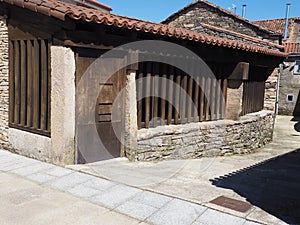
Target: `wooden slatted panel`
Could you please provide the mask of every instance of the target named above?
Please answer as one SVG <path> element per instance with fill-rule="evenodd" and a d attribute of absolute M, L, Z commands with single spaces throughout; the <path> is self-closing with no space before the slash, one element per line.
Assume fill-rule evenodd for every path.
<path fill-rule="evenodd" d="M 43 135 L 50 136 L 50 71 L 49 60 L 50 46 L 47 40 L 40 40 L 34 39 L 32 40 L 10 40 L 10 50 L 9 55 L 10 65 L 9 69 L 10 77 L 10 103 L 9 124 L 11 127 Z"/>
<path fill-rule="evenodd" d="M 187 74 L 183 73 L 182 77 L 183 77 L 181 82 L 180 99 L 180 119 L 181 123 L 185 123 L 187 120 L 187 97 L 188 99 L 187 93 L 188 95 L 187 88 L 188 78 Z"/>
<path fill-rule="evenodd" d="M 158 97 L 157 97 L 159 93 L 159 65 L 158 63 L 154 63 L 153 66 L 153 74 L 154 76 L 152 78 L 152 110 L 153 108 L 152 115 L 152 127 L 158 126 L 157 125 L 158 109 L 158 105 L 159 101 Z"/>

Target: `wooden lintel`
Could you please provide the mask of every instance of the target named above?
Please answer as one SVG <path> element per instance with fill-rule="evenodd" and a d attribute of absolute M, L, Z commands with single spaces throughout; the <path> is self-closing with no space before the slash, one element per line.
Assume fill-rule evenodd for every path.
<path fill-rule="evenodd" d="M 75 47 L 86 48 L 95 49 L 106 50 L 110 50 L 114 48 L 113 46 L 99 45 L 92 44 L 76 43 L 71 40 L 65 40 L 64 43 L 65 46 Z"/>
<path fill-rule="evenodd" d="M 249 63 L 241 62 L 239 62 L 236 66 L 232 73 L 231 74 L 228 78 L 230 80 L 248 80 L 249 76 Z"/>

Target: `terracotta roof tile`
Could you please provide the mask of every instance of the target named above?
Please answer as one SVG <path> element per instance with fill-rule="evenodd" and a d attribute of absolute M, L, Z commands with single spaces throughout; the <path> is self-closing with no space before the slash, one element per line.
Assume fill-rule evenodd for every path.
<path fill-rule="evenodd" d="M 296 53 L 300 53 L 300 43 L 284 43 L 285 52 L 291 54 Z"/>
<path fill-rule="evenodd" d="M 254 45 L 248 45 L 244 42 L 236 41 L 218 37 L 214 37 L 205 35 L 185 29 L 172 27 L 168 25 L 155 23 L 127 17 L 111 14 L 100 10 L 92 9 L 62 2 L 55 0 L 26 0 L 26 2 L 23 0 L 0 0 L 0 3 L 4 2 L 8 4 L 14 5 L 53 17 L 63 20 L 67 17 L 76 20 L 83 20 L 87 22 L 102 24 L 109 26 L 115 26 L 158 35 L 171 37 L 204 43 L 210 45 L 222 46 L 223 47 L 264 54 L 281 57 L 285 57 L 288 55 L 278 50 L 269 49 L 270 46 L 266 44 L 266 47 L 261 47 Z"/>
<path fill-rule="evenodd" d="M 278 18 L 280 19 L 263 20 L 253 21 L 253 23 L 254 23 L 261 26 L 266 28 L 272 31 L 279 33 L 283 35 L 284 33 L 285 23 L 285 19 L 283 18 Z M 299 16 L 294 18 L 290 18 L 289 21 L 289 32 L 292 27 L 291 25 L 293 24 L 295 20 L 300 20 Z"/>

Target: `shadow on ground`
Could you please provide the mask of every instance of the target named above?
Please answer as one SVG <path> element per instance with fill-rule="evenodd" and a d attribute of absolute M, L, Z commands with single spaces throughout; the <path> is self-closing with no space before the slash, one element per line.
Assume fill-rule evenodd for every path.
<path fill-rule="evenodd" d="M 300 224 L 300 149 L 281 156 L 279 156 L 255 165 L 229 174 L 215 179 L 211 180 L 212 184 L 218 187 L 234 190 L 235 192 L 244 197 L 252 204 L 262 209 L 289 224 Z"/>

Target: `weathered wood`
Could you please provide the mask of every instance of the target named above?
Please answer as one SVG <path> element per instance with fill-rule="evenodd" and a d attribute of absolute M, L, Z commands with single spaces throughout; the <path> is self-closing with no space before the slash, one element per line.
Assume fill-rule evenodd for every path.
<path fill-rule="evenodd" d="M 142 100 L 143 92 L 143 63 L 139 63 L 138 81 L 137 82 L 137 96 L 138 100 L 137 105 L 137 115 L 138 129 L 142 128 L 142 116 L 144 112 L 143 109 L 143 98 Z"/>
<path fill-rule="evenodd" d="M 21 102 L 20 95 L 20 42 L 18 41 L 14 41 L 15 49 L 14 48 L 15 52 L 14 54 L 15 56 L 14 67 L 14 71 L 15 91 L 15 107 L 14 118 L 14 122 L 15 124 L 19 124 L 20 122 L 20 100 Z"/>
<path fill-rule="evenodd" d="M 47 116 L 48 97 L 48 62 L 47 41 L 45 40 L 41 40 L 41 88 L 41 103 L 40 122 L 40 129 L 45 130 L 47 129 L 47 120 L 48 114 Z"/>
<path fill-rule="evenodd" d="M 194 103 L 194 120 L 195 122 L 199 122 L 199 116 L 200 118 L 199 111 L 199 99 L 200 95 L 199 97 L 200 91 L 200 77 L 198 74 L 195 81 L 195 86 Z"/>
<path fill-rule="evenodd" d="M 167 83 L 167 66 L 166 64 L 162 64 L 162 74 L 161 91 L 161 125 L 164 125 L 166 117 L 166 103 L 167 89 L 167 85 L 171 86 Z"/>
<path fill-rule="evenodd" d="M 176 88 L 174 89 L 175 91 L 174 96 L 175 94 L 175 115 L 174 120 L 175 124 L 178 124 L 179 122 L 179 116 L 181 112 L 179 111 L 181 111 L 180 106 L 180 93 L 181 89 L 180 91 L 181 81 L 181 74 L 179 70 L 180 69 L 176 69 Z"/>
<path fill-rule="evenodd" d="M 203 111 L 205 111 L 205 107 L 206 103 L 205 93 L 204 89 L 206 88 L 206 80 L 204 76 L 202 75 L 201 74 L 200 81 L 200 89 L 201 87 L 200 92 L 201 90 L 200 95 L 199 101 L 200 99 L 199 106 L 199 118 L 200 122 L 204 121 L 205 112 Z"/>
<path fill-rule="evenodd" d="M 33 42 L 30 40 L 28 40 L 27 43 L 27 76 L 28 74 L 27 79 L 27 119 L 26 126 L 31 127 L 32 127 L 32 107 L 33 91 L 32 93 L 33 85 L 32 87 L 33 81 L 33 75 L 32 77 L 33 71 Z"/>
<path fill-rule="evenodd" d="M 192 109 L 194 104 L 193 103 L 193 86 L 194 82 L 193 77 L 189 76 L 188 79 L 188 91 L 187 95 L 188 93 L 187 100 L 188 100 L 187 105 L 187 122 L 192 122 L 193 120 L 192 113 Z"/>
<path fill-rule="evenodd" d="M 152 109 L 150 109 L 150 103 L 151 97 L 150 98 L 151 92 L 151 81 L 152 67 L 152 63 L 148 61 L 147 66 L 146 84 L 146 96 L 145 113 L 145 124 L 146 128 L 149 128 L 150 124 L 150 110 L 152 111 Z"/>
<path fill-rule="evenodd" d="M 21 76 L 21 98 L 20 118 L 20 124 L 21 126 L 25 126 L 26 116 L 26 105 L 27 107 L 26 99 L 27 101 L 26 97 L 27 77 L 27 65 L 26 58 L 27 60 L 26 53 L 26 41 L 22 40 L 20 42 L 21 64 L 20 68 Z"/>
<path fill-rule="evenodd" d="M 15 46 L 13 41 L 9 41 L 9 85 L 9 121 L 13 122 L 14 124 L 15 118 L 14 120 L 15 104 L 14 106 L 15 100 L 15 84 L 14 79 L 15 67 L 15 63 L 14 61 L 15 57 L 15 53 L 14 46 Z"/>
<path fill-rule="evenodd" d="M 40 123 L 39 125 L 40 117 L 40 73 L 40 66 L 39 61 L 40 55 L 39 53 L 40 49 L 40 45 L 39 41 L 35 39 L 34 42 L 34 50 L 33 55 L 34 53 L 33 60 L 34 67 L 33 70 L 33 128 L 40 128 Z"/>
<path fill-rule="evenodd" d="M 221 107 L 222 93 L 221 95 L 222 91 L 221 92 L 222 85 L 221 87 L 222 83 L 222 79 L 218 79 L 217 82 L 217 84 L 216 89 L 217 87 L 216 94 L 216 115 L 215 119 L 218 120 L 220 119 L 221 115 Z"/>
<path fill-rule="evenodd" d="M 205 115 L 205 119 L 206 121 L 210 120 L 210 110 L 211 104 L 210 100 L 211 94 L 211 79 L 212 78 L 208 77 L 206 79 L 206 100 Z"/>
<path fill-rule="evenodd" d="M 222 102 L 221 111 L 221 118 L 224 119 L 225 117 L 226 110 L 227 94 L 227 87 L 228 83 L 227 79 L 224 79 L 223 81 L 222 92 L 223 94 L 221 104 Z"/>
<path fill-rule="evenodd" d="M 181 123 L 184 123 L 187 119 L 187 104 L 188 92 L 186 91 L 187 89 L 187 83 L 188 75 L 184 73 L 182 76 L 183 76 L 181 84 L 181 88 L 180 101 L 180 113 Z"/>
<path fill-rule="evenodd" d="M 173 99 L 174 93 L 173 95 L 174 87 L 174 68 L 173 66 L 169 66 L 169 83 L 172 84 L 168 86 L 169 90 L 168 88 L 168 98 L 169 100 Z M 173 108 L 172 101 L 169 101 L 168 106 L 168 107 L 167 124 L 171 124 L 172 120 L 172 114 Z"/>
<path fill-rule="evenodd" d="M 157 124 L 158 110 L 158 103 L 159 85 L 159 64 L 157 63 L 153 63 L 153 70 L 152 87 L 152 121 L 153 121 L 152 125 L 154 128 Z"/>
<path fill-rule="evenodd" d="M 211 80 L 211 89 L 210 104 L 211 118 L 209 119 L 214 120 L 215 120 L 216 116 L 215 101 L 216 103 L 216 86 L 217 81 L 215 77 L 214 76 Z"/>

